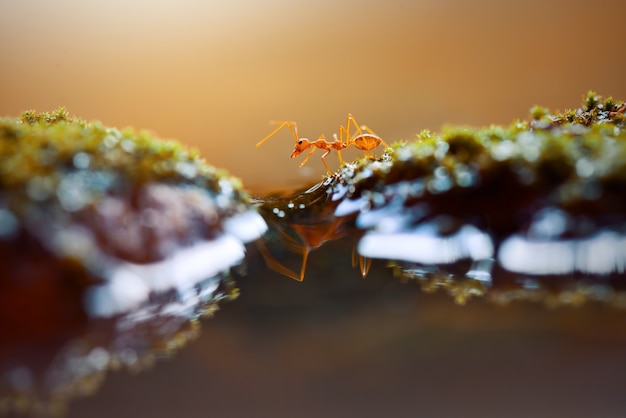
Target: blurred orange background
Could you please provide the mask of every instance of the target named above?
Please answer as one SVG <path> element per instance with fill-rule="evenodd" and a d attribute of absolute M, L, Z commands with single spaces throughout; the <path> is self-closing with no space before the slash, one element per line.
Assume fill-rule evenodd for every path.
<path fill-rule="evenodd" d="M 465 2 L 452 0 L 437 2 L 397 0 L 381 1 L 210 1 L 118 0 L 96 1 L 61 0 L 52 2 L 7 0 L 0 3 L 0 65 L 0 115 L 16 116 L 26 109 L 49 110 L 64 105 L 73 115 L 118 127 L 135 126 L 198 148 L 207 161 L 242 178 L 248 190 L 262 190 L 295 186 L 316 181 L 325 171 L 315 156 L 303 169 L 298 169 L 299 160 L 289 160 L 293 140 L 286 131 L 257 150 L 254 145 L 270 131 L 269 119 L 297 120 L 302 136 L 315 138 L 323 133 L 330 137 L 350 112 L 390 143 L 399 139 L 410 139 L 422 129 L 439 130 L 443 124 L 487 125 L 526 117 L 533 103 L 559 109 L 576 107 L 587 89 L 626 100 L 626 82 L 623 76 L 626 60 L 622 34 L 626 5 L 622 0 L 611 0 L 597 7 L 581 1 L 547 1 L 503 2 L 492 0 Z M 328 159 L 335 168 L 336 156 Z"/>
<path fill-rule="evenodd" d="M 306 1 L 97 0 L 3 0 L 0 5 L 0 115 L 17 116 L 25 109 L 50 110 L 63 105 L 75 116 L 117 127 L 135 126 L 198 148 L 207 161 L 240 177 L 252 192 L 294 187 L 317 181 L 326 172 L 315 156 L 300 170 L 299 160 L 288 159 L 294 142 L 285 131 L 258 149 L 254 145 L 272 129 L 268 120 L 297 120 L 302 136 L 332 135 L 350 112 L 390 143 L 448 123 L 479 126 L 525 118 L 534 103 L 557 109 L 578 107 L 582 95 L 589 90 L 626 100 L 624 30 L 626 1 L 612 0 L 595 5 L 581 1 L 495 1 L 328 0 Z M 249 277 L 241 280 L 242 296 L 203 324 L 203 333 L 172 361 L 160 363 L 154 370 L 131 378 L 127 373 L 111 374 L 100 393 L 72 405 L 70 416 L 311 416 L 415 416 L 418 410 L 425 416 L 624 416 L 625 320 L 623 312 L 600 308 L 548 310 L 528 303 L 502 309 L 478 300 L 461 309 L 447 297 L 421 294 L 414 284 L 401 285 L 379 261 L 366 281 L 350 265 L 350 249 L 329 244 L 312 255 L 305 282 L 301 284 L 265 271 L 261 258 L 252 249 L 248 265 Z M 334 155 L 328 158 L 332 168 L 338 164 Z"/>

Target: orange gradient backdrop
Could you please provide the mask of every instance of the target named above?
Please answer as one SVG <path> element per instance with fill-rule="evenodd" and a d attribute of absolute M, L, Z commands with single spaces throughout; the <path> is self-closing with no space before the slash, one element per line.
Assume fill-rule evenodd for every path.
<path fill-rule="evenodd" d="M 298 168 L 299 160 L 289 160 L 293 141 L 286 131 L 257 150 L 253 145 L 270 131 L 269 119 L 297 120 L 302 137 L 330 136 L 351 112 L 390 143 L 399 139 L 412 139 L 421 129 L 439 130 L 443 124 L 486 125 L 526 117 L 529 107 L 536 103 L 559 109 L 578 106 L 581 95 L 590 89 L 626 100 L 626 53 L 623 36 L 626 1 L 612 0 L 596 7 L 584 1 L 435 1 L 303 1 L 271 0 L 260 2 L 241 0 L 224 2 L 192 0 L 22 1 L 10 0 L 0 3 L 0 115 L 17 116 L 24 109 L 50 110 L 63 105 L 74 115 L 118 127 L 132 125 L 198 148 L 206 160 L 242 178 L 247 188 L 258 191 L 300 185 L 317 180 L 325 171 L 314 156 L 303 170 Z M 328 162 L 334 167 L 338 163 L 333 155 Z"/>

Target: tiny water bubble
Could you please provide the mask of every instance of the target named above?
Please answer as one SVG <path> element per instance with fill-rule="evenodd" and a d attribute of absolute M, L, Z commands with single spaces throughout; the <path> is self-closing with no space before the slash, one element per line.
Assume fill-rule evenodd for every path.
<path fill-rule="evenodd" d="M 74 156 L 72 160 L 74 166 L 78 169 L 88 169 L 90 165 L 91 159 L 89 155 L 85 152 L 79 152 L 74 155 Z"/>
<path fill-rule="evenodd" d="M 449 175 L 447 170 L 443 167 L 438 167 L 434 172 L 434 178 L 428 182 L 428 190 L 432 193 L 440 193 L 444 192 L 448 190 L 452 187 L 452 180 Z"/>
<path fill-rule="evenodd" d="M 510 140 L 505 140 L 501 142 L 494 145 L 491 149 L 491 153 L 493 158 L 498 161 L 502 161 L 510 158 L 515 155 L 516 151 L 516 145 Z"/>
<path fill-rule="evenodd" d="M 576 171 L 579 176 L 584 178 L 591 177 L 594 173 L 595 167 L 593 162 L 586 158 L 580 158 L 576 163 Z"/>
<path fill-rule="evenodd" d="M 108 148 L 113 148 L 117 144 L 119 139 L 115 136 L 111 134 L 109 134 L 103 137 L 102 143 Z"/>
<path fill-rule="evenodd" d="M 444 141 L 438 141 L 436 147 L 435 154 L 435 158 L 439 160 L 443 159 L 444 155 L 445 156 L 449 149 L 449 143 Z"/>
<path fill-rule="evenodd" d="M 131 139 L 127 138 L 126 138 L 121 141 L 121 145 L 122 149 L 128 153 L 133 153 L 135 149 L 135 144 Z"/>
<path fill-rule="evenodd" d="M 191 162 L 185 161 L 178 161 L 175 166 L 176 172 L 188 179 L 193 179 L 197 174 L 197 168 L 195 164 Z M 221 180 L 220 182 L 220 186 L 223 186 Z"/>

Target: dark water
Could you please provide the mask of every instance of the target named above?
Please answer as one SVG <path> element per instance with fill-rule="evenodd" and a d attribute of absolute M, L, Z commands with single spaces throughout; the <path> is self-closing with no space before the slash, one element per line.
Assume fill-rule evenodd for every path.
<path fill-rule="evenodd" d="M 626 365 L 626 321 L 618 281 L 574 275 L 569 279 L 506 273 L 496 265 L 464 261 L 439 265 L 374 260 L 365 279 L 353 251 L 362 233 L 354 229 L 352 218 L 339 223 L 323 199 L 324 188 L 313 188 L 301 201 L 314 204 L 309 212 L 298 212 L 300 198 L 267 198 L 261 210 L 271 227 L 263 242 L 247 244 L 246 261 L 227 276 L 151 296 L 149 302 L 123 314 L 93 318 L 54 336 L 4 346 L 4 382 L 3 407 L 43 414 L 54 414 L 72 417 L 149 416 L 154 417 L 259 416 L 290 417 L 347 416 L 540 416 L 621 416 L 626 409 L 624 397 Z M 309 254 L 302 283 L 279 273 L 287 268 L 299 280 L 304 251 Z M 237 299 L 228 284 L 231 278 L 239 289 Z M 469 278 L 468 271 L 480 272 Z"/>
<path fill-rule="evenodd" d="M 461 307 L 442 293 L 423 294 L 415 283 L 398 282 L 382 262 L 375 262 L 366 280 L 350 264 L 351 248 L 341 243 L 331 243 L 311 254 L 309 273 L 302 284 L 267 271 L 260 256 L 251 254 L 247 276 L 238 280 L 242 295 L 234 302 L 224 304 L 214 318 L 202 321 L 200 336 L 167 361 L 160 362 L 152 369 L 134 376 L 125 371 L 111 373 L 97 394 L 71 404 L 68 416 L 221 416 L 389 416 L 573 416 L 620 416 L 626 409 L 624 390 L 626 323 L 624 312 L 596 304 L 580 308 L 548 309 L 538 303 L 515 303 L 505 308 L 478 298 Z"/>

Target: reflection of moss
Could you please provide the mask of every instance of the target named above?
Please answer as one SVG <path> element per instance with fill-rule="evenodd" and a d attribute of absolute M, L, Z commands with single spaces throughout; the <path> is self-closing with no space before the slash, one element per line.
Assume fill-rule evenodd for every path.
<path fill-rule="evenodd" d="M 91 340 L 101 329 L 93 327 L 94 334 L 86 336 L 84 340 L 75 340 L 66 345 L 58 355 L 57 359 L 45 372 L 43 376 L 34 376 L 37 385 L 26 390 L 20 389 L 2 390 L 0 397 L 0 414 L 14 412 L 31 416 L 64 416 L 69 400 L 93 395 L 103 383 L 109 371 L 125 369 L 135 373 L 148 370 L 160 359 L 171 357 L 180 349 L 199 335 L 199 325 L 197 321 L 190 321 L 182 324 L 180 328 L 173 333 L 166 336 L 153 336 L 153 340 L 143 341 L 144 346 L 130 364 L 128 360 L 129 355 L 134 356 L 136 347 L 122 345 L 111 351 L 101 346 L 94 346 Z M 133 340 L 128 335 L 117 335 L 120 342 L 125 337 Z M 157 319 L 163 322 L 163 317 Z M 101 357 L 95 361 L 94 357 Z"/>
<path fill-rule="evenodd" d="M 463 305 L 471 298 L 484 299 L 495 304 L 504 306 L 514 302 L 525 302 L 540 303 L 549 308 L 553 308 L 565 306 L 578 307 L 591 303 L 599 303 L 619 309 L 626 309 L 626 292 L 615 288 L 613 283 L 588 278 L 584 280 L 571 277 L 543 279 L 521 279 L 515 282 L 504 282 L 496 280 L 490 283 L 459 275 L 455 276 L 444 271 L 437 271 L 424 274 L 412 266 L 399 263 L 393 263 L 394 275 L 405 281 L 411 280 L 417 282 L 423 292 L 428 293 L 443 291 L 453 298 L 456 304 Z"/>
<path fill-rule="evenodd" d="M 58 346 L 51 357 L 44 341 L 26 353 L 16 353 L 16 358 L 7 357 L 8 364 L 19 364 L 18 371 L 27 371 L 33 382 L 28 388 L 11 386 L 11 379 L 8 387 L 0 379 L 0 415 L 13 412 L 35 416 L 62 416 L 66 411 L 68 402 L 73 399 L 93 395 L 99 388 L 110 371 L 125 370 L 136 373 L 148 370 L 158 361 L 173 357 L 179 350 L 199 336 L 200 326 L 199 318 L 211 317 L 219 308 L 222 301 L 236 297 L 237 291 L 234 281 L 227 275 L 221 281 L 220 288 L 207 299 L 192 307 L 180 301 L 173 291 L 161 298 L 153 297 L 149 304 L 138 311 L 133 311 L 108 319 L 101 319 L 91 322 L 83 334 L 69 339 Z M 3 376 L 11 375 L 16 369 L 0 370 Z M 42 364 L 42 358 L 50 359 L 50 363 Z"/>
<path fill-rule="evenodd" d="M 404 281 L 411 280 L 415 280 L 419 284 L 422 291 L 426 293 L 434 293 L 440 290 L 445 292 L 452 297 L 457 304 L 464 305 L 473 297 L 482 298 L 489 292 L 489 286 L 484 282 L 468 278 L 458 278 L 453 275 L 442 272 L 424 273 L 418 272 L 414 269 L 406 267 L 396 263 L 391 263 L 394 273 L 394 275 Z"/>

